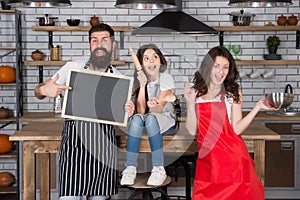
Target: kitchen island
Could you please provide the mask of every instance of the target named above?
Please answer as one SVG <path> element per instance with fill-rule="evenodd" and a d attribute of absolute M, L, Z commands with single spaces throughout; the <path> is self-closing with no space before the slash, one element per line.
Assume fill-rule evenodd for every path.
<path fill-rule="evenodd" d="M 20 121 L 25 124 L 23 128 L 10 137 L 10 140 L 15 141 L 21 141 L 23 144 L 23 178 L 24 182 L 23 186 L 24 194 L 24 200 L 32 200 L 36 199 L 36 190 L 35 179 L 36 165 L 35 154 L 39 154 L 40 158 L 40 179 L 41 183 L 40 188 L 40 199 L 46 200 L 50 199 L 50 153 L 58 153 L 59 149 L 63 124 L 64 119 L 60 118 L 60 115 L 52 113 L 30 113 L 21 117 Z M 261 122 L 253 122 L 243 134 L 242 136 L 250 153 L 254 153 L 254 159 L 256 163 L 255 168 L 258 175 L 262 183 L 264 183 L 265 150 L 265 140 L 280 139 L 280 136 L 275 132 L 267 128 Z M 188 134 L 184 122 L 181 122 L 179 128 L 175 136 L 164 136 L 164 152 L 197 152 L 197 142 L 195 137 Z M 126 151 L 126 128 L 116 127 L 116 132 L 118 139 L 118 144 L 120 151 Z M 143 152 L 149 152 L 150 150 L 147 138 L 143 138 L 140 151 Z"/>

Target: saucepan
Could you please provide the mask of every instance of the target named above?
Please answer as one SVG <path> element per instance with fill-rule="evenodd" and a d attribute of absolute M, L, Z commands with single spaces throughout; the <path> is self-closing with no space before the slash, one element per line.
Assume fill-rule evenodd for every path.
<path fill-rule="evenodd" d="M 39 25 L 42 26 L 54 26 L 55 24 L 55 19 L 59 19 L 56 17 L 49 17 L 48 13 L 47 15 L 46 13 L 44 17 L 37 17 L 38 20 L 39 18 Z"/>
<path fill-rule="evenodd" d="M 244 12 L 244 10 L 240 10 L 240 12 L 233 12 L 228 14 L 231 16 L 233 25 L 236 26 L 248 26 L 250 25 L 252 21 L 255 16 L 255 14 L 247 13 Z"/>
<path fill-rule="evenodd" d="M 266 100 L 268 101 L 269 105 L 276 108 L 285 109 L 292 104 L 294 97 L 293 91 L 292 90 L 292 86 L 289 84 L 287 84 L 285 88 L 285 92 L 283 93 L 276 92 L 268 94 L 265 95 Z"/>

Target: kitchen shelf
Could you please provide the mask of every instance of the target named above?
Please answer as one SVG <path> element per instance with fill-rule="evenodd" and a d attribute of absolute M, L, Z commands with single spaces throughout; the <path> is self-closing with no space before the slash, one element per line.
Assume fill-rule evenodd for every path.
<path fill-rule="evenodd" d="M 296 31 L 296 49 L 299 49 L 300 47 L 300 26 L 296 25 L 297 26 L 214 26 L 213 28 L 218 31 L 219 31 L 219 40 L 220 46 L 223 46 L 224 40 L 224 31 L 233 32 L 252 31 Z"/>
<path fill-rule="evenodd" d="M 17 47 L 7 46 L 2 46 L 4 47 L 0 47 L 0 50 L 15 50 L 16 48 Z"/>
<path fill-rule="evenodd" d="M 88 30 L 92 27 L 88 26 L 32 26 L 32 30 L 35 31 L 90 31 Z M 119 32 L 125 32 L 132 31 L 134 28 L 131 26 L 110 26 L 112 27 L 114 31 Z"/>
<path fill-rule="evenodd" d="M 35 31 L 47 31 L 49 36 L 49 42 L 48 40 L 49 50 L 53 44 L 53 31 L 84 31 L 88 32 L 91 27 L 92 26 L 32 26 L 32 30 Z M 124 32 L 129 32 L 133 30 L 134 28 L 131 26 L 111 26 L 115 32 L 120 32 L 120 48 L 123 49 L 124 47 Z"/>
<path fill-rule="evenodd" d="M 62 66 L 64 65 L 69 61 L 71 60 L 64 60 L 62 61 L 24 61 L 24 65 L 27 66 Z M 110 63 L 115 66 L 125 65 L 126 63 L 126 61 L 122 60 L 115 60 Z"/>
<path fill-rule="evenodd" d="M 239 31 L 237 32 L 246 31 L 300 31 L 300 26 L 214 26 L 213 28 L 218 31 L 226 31 L 230 32 Z"/>
<path fill-rule="evenodd" d="M 44 81 L 43 78 L 43 66 L 62 66 L 66 64 L 69 60 L 63 60 L 61 61 L 24 61 L 24 66 L 34 66 L 39 68 L 39 83 L 42 83 Z M 111 64 L 115 66 L 121 66 L 126 64 L 126 61 L 122 60 L 113 60 L 115 61 L 111 61 Z"/>
<path fill-rule="evenodd" d="M 236 64 L 239 65 L 300 65 L 300 60 L 236 60 Z"/>
<path fill-rule="evenodd" d="M 17 192 L 17 187 L 15 186 L 12 186 L 8 187 L 0 187 L 0 195 L 3 194 L 16 194 Z"/>
<path fill-rule="evenodd" d="M 0 86 L 16 86 L 16 83 L 0 83 Z"/>
<path fill-rule="evenodd" d="M 17 158 L 17 152 L 14 150 L 13 150 L 9 152 L 4 154 L 0 154 L 0 158 Z"/>

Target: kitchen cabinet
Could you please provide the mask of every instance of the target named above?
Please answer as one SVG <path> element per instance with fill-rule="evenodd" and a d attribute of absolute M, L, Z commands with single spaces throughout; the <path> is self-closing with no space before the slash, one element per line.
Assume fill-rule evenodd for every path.
<path fill-rule="evenodd" d="M 15 94 L 14 108 L 14 112 L 13 116 L 5 119 L 0 119 L 1 124 L 0 129 L 2 129 L 8 125 L 14 123 L 16 124 L 16 131 L 19 130 L 19 119 L 22 115 L 23 108 L 22 93 L 22 75 L 21 71 L 22 61 L 22 50 L 21 39 L 22 35 L 21 30 L 22 30 L 21 23 L 21 12 L 18 10 L 0 10 L 0 16 L 8 15 L 9 20 L 6 22 L 7 24 L 12 23 L 13 25 L 9 26 L 14 30 L 11 34 L 9 31 L 8 35 L 7 40 L 0 43 L 0 58 L 3 65 L 6 64 L 4 60 L 8 56 L 13 59 L 8 61 L 11 66 L 11 62 L 16 71 L 16 83 L 1 83 L 0 86 L 1 90 L 9 88 L 12 88 Z M 18 190 L 19 192 L 19 169 L 18 144 L 17 142 L 15 151 L 0 155 L 0 162 L 5 159 L 15 159 L 17 164 L 16 181 L 16 186 L 8 187 L 0 187 L 0 194 L 15 194 L 19 195 Z M 2 100 L 1 104 L 5 105 L 7 103 Z M 10 46 L 6 46 L 6 44 L 10 44 Z M 5 169 L 2 170 L 5 171 Z"/>
<path fill-rule="evenodd" d="M 296 37 L 296 49 L 300 49 L 300 26 L 217 26 L 213 27 L 215 30 L 219 31 L 219 41 L 221 46 L 223 46 L 224 40 L 224 32 L 231 32 L 260 31 L 295 31 Z M 237 60 L 236 63 L 238 65 L 299 65 L 300 61 L 298 60 Z"/>
<path fill-rule="evenodd" d="M 53 32 L 56 31 L 78 31 L 87 32 L 90 28 L 90 26 L 32 26 L 32 30 L 35 31 L 47 31 L 49 36 L 48 45 L 49 43 L 49 49 L 53 44 Z M 32 66 L 38 66 L 39 70 L 39 83 L 43 82 L 43 66 L 63 66 L 67 61 L 65 60 L 63 61 L 26 61 L 25 60 L 24 65 L 29 67 Z M 124 32 L 132 31 L 134 27 L 128 26 L 112 26 L 115 32 L 120 32 L 120 48 L 124 50 Z M 111 64 L 115 66 L 121 65 L 125 65 L 126 63 L 125 61 L 121 60 L 113 60 Z"/>

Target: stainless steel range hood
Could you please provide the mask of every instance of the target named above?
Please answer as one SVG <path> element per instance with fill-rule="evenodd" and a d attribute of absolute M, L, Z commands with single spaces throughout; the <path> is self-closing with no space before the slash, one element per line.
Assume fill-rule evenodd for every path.
<path fill-rule="evenodd" d="M 135 29 L 132 34 L 137 36 L 148 35 L 155 35 L 178 34 L 201 35 L 215 35 L 219 33 L 216 30 L 193 17 L 181 11 L 181 0 L 176 1 L 177 9 L 167 9 L 162 12 L 144 24 L 140 27 Z"/>

